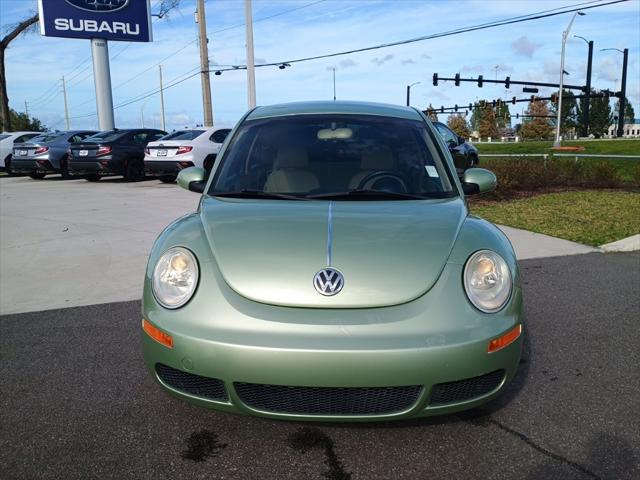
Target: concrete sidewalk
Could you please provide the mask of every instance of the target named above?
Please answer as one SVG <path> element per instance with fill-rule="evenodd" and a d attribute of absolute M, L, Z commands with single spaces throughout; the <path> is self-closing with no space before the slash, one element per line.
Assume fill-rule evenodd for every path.
<path fill-rule="evenodd" d="M 142 286 L 148 253 L 155 239 L 165 226 L 180 216 L 195 211 L 200 196 L 155 180 L 136 183 L 127 183 L 115 178 L 104 179 L 96 184 L 81 179 L 64 181 L 55 177 L 35 181 L 27 177 L 0 177 L 0 314 L 17 313 L 139 299 L 142 293 Z M 506 227 L 500 227 L 512 241 L 519 260 L 594 252 L 600 250 L 551 237 Z"/>

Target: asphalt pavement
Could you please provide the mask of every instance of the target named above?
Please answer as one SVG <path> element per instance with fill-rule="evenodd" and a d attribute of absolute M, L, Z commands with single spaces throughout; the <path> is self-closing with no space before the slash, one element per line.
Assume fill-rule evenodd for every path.
<path fill-rule="evenodd" d="M 140 349 L 140 303 L 136 301 L 0 316 L 0 479 L 176 478 L 201 479 L 499 479 L 640 479 L 640 348 L 637 334 L 640 315 L 640 253 L 589 254 L 522 261 L 525 301 L 526 347 L 519 374 L 504 396 L 478 410 L 453 416 L 394 423 L 353 424 L 299 423 L 267 420 L 215 412 L 181 402 L 160 390 L 144 367 Z"/>

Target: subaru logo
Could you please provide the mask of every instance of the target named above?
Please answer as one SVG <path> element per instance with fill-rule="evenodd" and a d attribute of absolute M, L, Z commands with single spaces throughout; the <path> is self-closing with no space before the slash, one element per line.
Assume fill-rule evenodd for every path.
<path fill-rule="evenodd" d="M 344 276 L 337 270 L 329 267 L 319 271 L 314 277 L 313 281 L 316 291 L 322 295 L 327 296 L 332 296 L 338 294 L 342 289 L 344 285 Z"/>
<path fill-rule="evenodd" d="M 128 6 L 130 0 L 66 0 L 67 3 L 75 7 L 86 11 L 95 12 L 113 12 L 118 11 Z"/>

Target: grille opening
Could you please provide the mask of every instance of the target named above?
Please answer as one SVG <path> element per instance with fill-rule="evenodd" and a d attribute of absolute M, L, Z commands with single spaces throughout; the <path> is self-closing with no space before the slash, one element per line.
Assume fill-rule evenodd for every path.
<path fill-rule="evenodd" d="M 258 384 L 235 382 L 234 387 L 236 392 L 243 403 L 251 408 L 267 412 L 290 414 L 315 415 L 365 415 L 388 414 L 405 411 L 415 404 L 422 390 L 422 386 L 376 387 L 310 387 Z"/>
<path fill-rule="evenodd" d="M 493 372 L 480 376 L 453 382 L 437 384 L 433 387 L 429 403 L 430 406 L 437 406 L 466 401 L 486 395 L 498 387 L 504 378 L 505 370 L 498 370 Z"/>
<path fill-rule="evenodd" d="M 221 380 L 197 375 L 186 372 L 158 363 L 155 367 L 158 377 L 166 384 L 176 390 L 195 396 L 211 400 L 222 401 L 228 401 L 228 396 L 224 384 Z"/>

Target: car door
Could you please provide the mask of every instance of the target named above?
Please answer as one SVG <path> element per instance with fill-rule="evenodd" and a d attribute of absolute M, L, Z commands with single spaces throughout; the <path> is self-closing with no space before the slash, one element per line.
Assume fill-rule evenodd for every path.
<path fill-rule="evenodd" d="M 463 143 L 460 143 L 459 137 L 450 129 L 445 125 L 438 122 L 434 122 L 434 125 L 444 140 L 452 155 L 458 173 L 463 172 L 469 165 L 469 161 L 467 153 Z"/>

